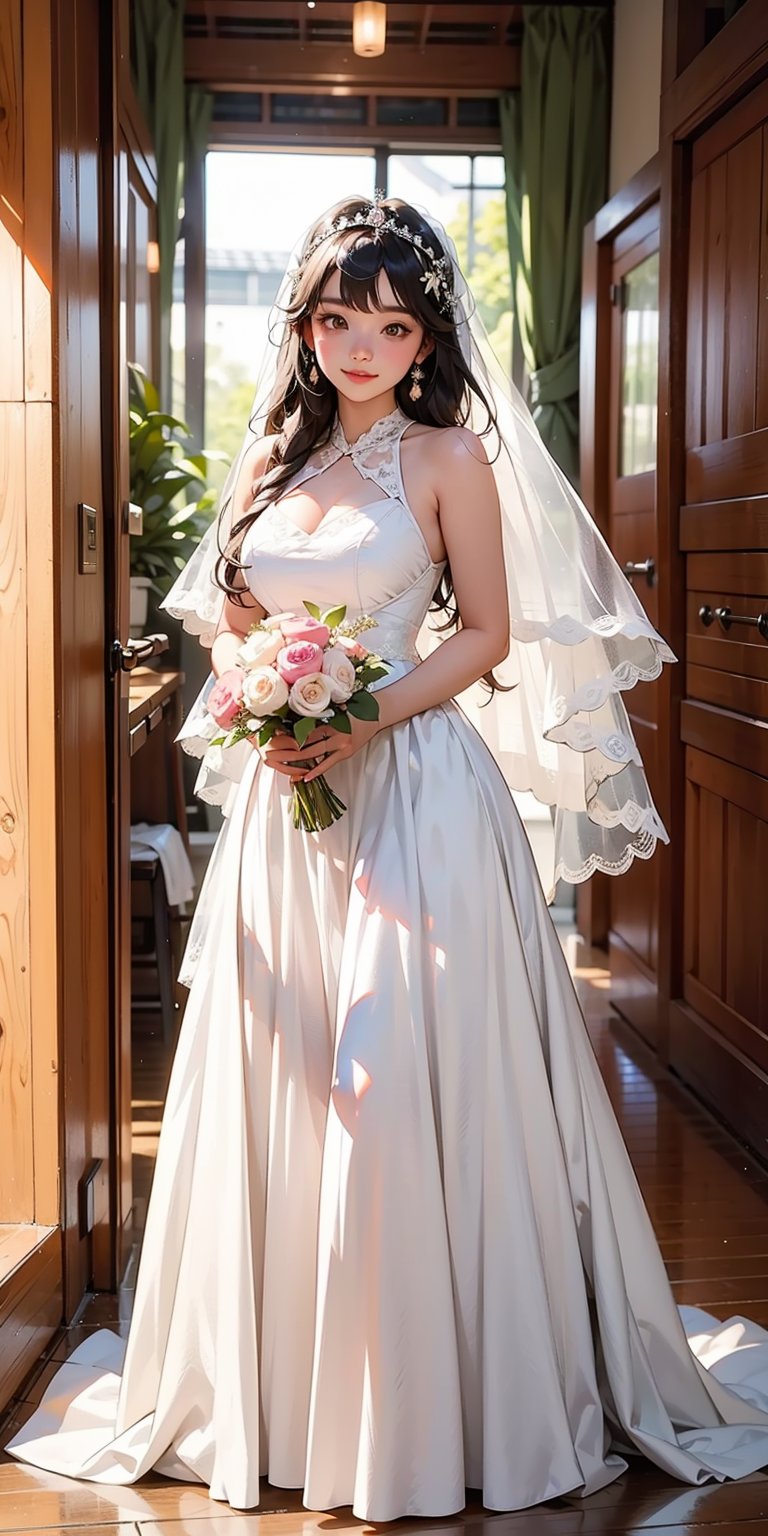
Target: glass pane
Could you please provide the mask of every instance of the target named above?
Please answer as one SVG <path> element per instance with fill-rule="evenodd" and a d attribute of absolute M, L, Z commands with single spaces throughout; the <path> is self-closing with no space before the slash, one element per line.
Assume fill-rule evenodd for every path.
<path fill-rule="evenodd" d="M 659 293 L 659 255 L 653 253 L 625 276 L 623 286 L 622 339 L 622 409 L 619 472 L 622 477 L 656 469 Z"/>
<path fill-rule="evenodd" d="M 470 184 L 471 172 L 469 156 L 444 155 L 396 154 L 389 156 L 388 194 L 400 198 L 434 214 L 447 228 L 456 217 L 466 220 L 467 190 Z"/>
<path fill-rule="evenodd" d="M 377 102 L 377 121 L 380 126 L 443 126 L 447 121 L 447 103 L 445 99 L 434 97 L 407 97 L 381 96 Z"/>
<path fill-rule="evenodd" d="M 256 373 L 266 337 L 268 314 L 293 245 L 308 223 L 332 204 L 353 193 L 372 198 L 374 190 L 374 160 L 370 154 L 231 152 L 209 152 L 206 162 L 206 407 L 205 446 L 233 455 L 240 443 L 255 389 Z M 227 467 L 212 466 L 212 478 L 220 487 Z"/>
<path fill-rule="evenodd" d="M 475 159 L 475 185 L 482 187 L 496 187 L 503 188 L 505 183 L 504 159 L 500 156 L 478 155 Z"/>
<path fill-rule="evenodd" d="M 497 97 L 469 97 L 457 99 L 457 127 L 462 128 L 490 128 L 499 129 L 499 103 Z"/>
<path fill-rule="evenodd" d="M 363 96 L 275 93 L 272 99 L 272 122 L 277 123 L 288 123 L 311 124 L 316 123 L 331 124 L 364 125 L 367 119 L 367 100 Z"/>
<path fill-rule="evenodd" d="M 473 167 L 469 156 L 404 154 L 389 156 L 389 192 L 432 214 L 444 224 L 456 245 L 459 262 L 471 285 L 479 311 L 489 333 L 494 352 L 505 369 L 510 370 L 512 365 L 512 335 L 511 292 L 502 160 L 495 156 L 475 156 Z M 500 190 L 480 190 L 492 187 L 497 179 Z"/>

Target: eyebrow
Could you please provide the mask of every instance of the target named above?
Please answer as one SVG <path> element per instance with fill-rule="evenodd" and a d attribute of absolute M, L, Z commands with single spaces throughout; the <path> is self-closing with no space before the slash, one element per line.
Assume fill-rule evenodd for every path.
<path fill-rule="evenodd" d="M 345 309 L 350 309 L 354 307 L 344 303 L 341 298 L 329 297 L 323 297 L 318 301 L 320 305 L 333 305 Z M 410 316 L 410 311 L 403 307 L 392 307 L 377 311 L 371 311 L 371 313 L 390 314 L 401 314 Z"/>

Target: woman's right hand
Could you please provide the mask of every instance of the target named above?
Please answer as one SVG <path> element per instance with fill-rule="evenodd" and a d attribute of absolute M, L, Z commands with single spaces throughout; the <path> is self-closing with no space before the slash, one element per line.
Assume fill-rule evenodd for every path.
<path fill-rule="evenodd" d="M 307 772 L 318 765 L 318 760 L 325 756 L 330 733 L 320 725 L 309 737 L 303 747 L 299 747 L 291 732 L 277 732 L 264 747 L 259 746 L 258 741 L 254 738 L 253 745 L 260 754 L 265 765 L 289 776 L 292 783 L 302 780 Z"/>

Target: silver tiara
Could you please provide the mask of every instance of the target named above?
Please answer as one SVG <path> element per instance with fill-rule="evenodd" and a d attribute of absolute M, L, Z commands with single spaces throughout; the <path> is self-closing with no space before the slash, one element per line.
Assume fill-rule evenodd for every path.
<path fill-rule="evenodd" d="M 439 310 L 451 313 L 457 302 L 457 297 L 453 291 L 450 260 L 445 256 L 437 256 L 432 246 L 425 244 L 423 237 L 380 206 L 385 194 L 382 189 L 376 189 L 373 202 L 367 207 L 352 216 L 342 215 L 324 226 L 304 253 L 300 269 L 294 273 L 294 289 L 301 269 L 317 247 L 331 236 L 344 230 L 369 227 L 380 233 L 385 231 L 393 233 L 416 248 L 428 263 L 428 267 L 419 280 L 424 284 L 424 293 L 434 295 Z"/>

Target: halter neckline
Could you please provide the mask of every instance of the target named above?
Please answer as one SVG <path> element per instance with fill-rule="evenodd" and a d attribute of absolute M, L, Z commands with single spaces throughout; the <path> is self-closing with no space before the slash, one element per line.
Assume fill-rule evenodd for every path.
<path fill-rule="evenodd" d="M 405 414 L 397 404 L 393 411 L 378 419 L 352 442 L 348 441 L 338 414 L 331 434 L 330 445 L 344 454 L 357 455 L 390 439 L 394 439 L 400 430 L 411 424 L 412 419 Z"/>

